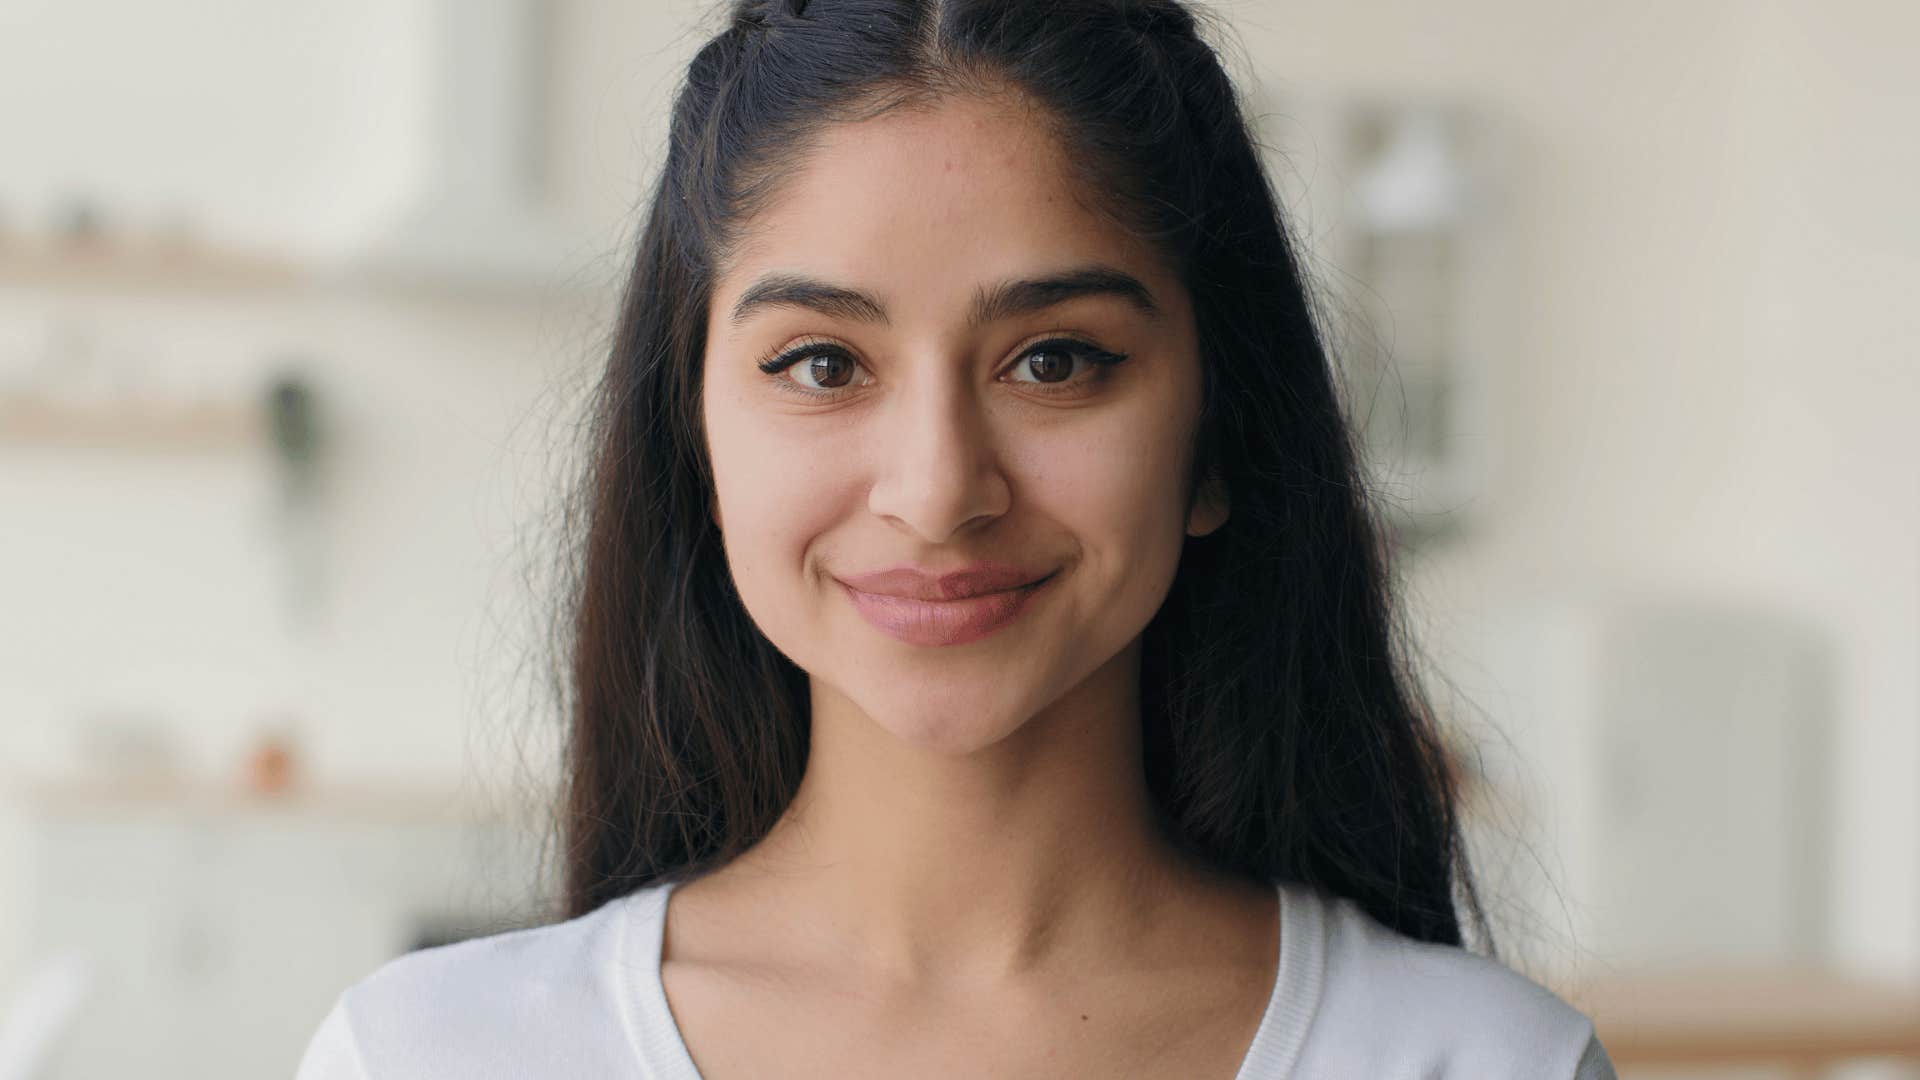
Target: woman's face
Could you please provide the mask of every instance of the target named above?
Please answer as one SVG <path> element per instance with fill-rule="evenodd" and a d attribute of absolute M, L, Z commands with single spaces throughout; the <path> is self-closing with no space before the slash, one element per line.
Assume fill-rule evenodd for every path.
<path fill-rule="evenodd" d="M 1040 126 L 1003 104 L 963 98 L 831 127 L 782 180 L 778 197 L 742 229 L 742 244 L 718 276 L 708 317 L 702 408 L 727 559 L 747 611 L 770 641 L 810 676 L 815 711 L 850 707 L 902 739 L 951 753 L 987 745 L 1102 677 L 1138 679 L 1127 652 L 1168 593 L 1184 539 L 1218 527 L 1226 507 L 1206 499 L 1189 508 L 1187 481 L 1203 383 L 1186 291 L 1138 242 L 1082 204 L 1058 148 Z M 939 578 L 988 566 L 971 585 L 1003 591 L 961 600 L 913 599 L 969 591 Z"/>

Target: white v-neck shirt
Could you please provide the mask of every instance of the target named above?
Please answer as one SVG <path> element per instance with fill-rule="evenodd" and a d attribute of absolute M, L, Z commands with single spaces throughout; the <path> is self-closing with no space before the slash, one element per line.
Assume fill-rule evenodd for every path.
<path fill-rule="evenodd" d="M 675 883 L 660 882 L 571 920 L 418 951 L 396 958 L 341 993 L 311 1039 L 295 1080 L 535 1080 L 548 1077 L 702 1080 L 669 1008 L 660 972 L 666 904 Z M 1615 1073 L 1587 1017 L 1547 989 L 1495 961 L 1456 947 L 1416 941 L 1377 923 L 1353 902 L 1289 882 L 1280 886 L 1279 964 L 1267 1007 L 1233 1080 L 1443 1080 L 1615 1080 Z"/>

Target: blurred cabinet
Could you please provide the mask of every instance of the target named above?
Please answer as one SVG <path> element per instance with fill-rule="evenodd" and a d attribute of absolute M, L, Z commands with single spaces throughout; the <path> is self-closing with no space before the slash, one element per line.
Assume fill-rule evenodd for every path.
<path fill-rule="evenodd" d="M 1406 542 L 1427 541 L 1471 525 L 1503 442 L 1500 397 L 1509 372 L 1526 363 L 1518 310 L 1528 303 L 1523 238 L 1508 207 L 1513 179 L 1526 161 L 1519 133 L 1475 102 L 1424 95 L 1322 90 L 1255 82 L 1248 103 L 1282 209 L 1308 276 L 1345 410 L 1358 436 L 1369 485 L 1382 495 L 1383 520 Z"/>
<path fill-rule="evenodd" d="M 1499 803 L 1481 824 L 1489 870 L 1532 922 L 1509 928 L 1510 940 L 1528 943 L 1543 966 L 1587 972 L 1706 966 L 1816 964 L 1825 959 L 1831 792 L 1828 745 L 1834 709 L 1828 648 L 1820 636 L 1783 613 L 1718 606 L 1713 601 L 1596 596 L 1559 598 L 1506 609 L 1490 626 L 1484 704 L 1499 733 L 1482 741 Z"/>
<path fill-rule="evenodd" d="M 16 879 L 29 884 L 7 924 L 25 937 L 4 951 L 29 966 L 78 952 L 89 969 L 87 996 L 55 1045 L 46 1080 L 107 1076 L 183 1078 L 288 1076 L 334 995 L 390 958 L 416 947 L 534 923 L 538 838 L 501 818 L 474 813 L 459 798 L 424 795 L 315 794 L 285 799 L 63 792 L 23 798 L 10 807 Z"/>

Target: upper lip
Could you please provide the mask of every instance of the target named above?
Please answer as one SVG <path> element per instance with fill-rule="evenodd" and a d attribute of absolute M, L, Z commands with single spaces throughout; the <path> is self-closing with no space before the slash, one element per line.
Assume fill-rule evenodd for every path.
<path fill-rule="evenodd" d="M 929 601 L 955 600 L 1014 589 L 1036 583 L 1049 575 L 1049 571 L 1036 571 L 1002 563 L 979 563 L 942 573 L 911 566 L 900 566 L 881 571 L 838 579 L 848 586 L 866 593 Z"/>

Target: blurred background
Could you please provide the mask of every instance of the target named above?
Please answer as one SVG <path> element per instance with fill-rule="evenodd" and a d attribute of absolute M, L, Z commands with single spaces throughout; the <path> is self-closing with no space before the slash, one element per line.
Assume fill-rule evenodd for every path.
<path fill-rule="evenodd" d="M 688 0 L 0 1 L 0 1004 L 0 1078 L 285 1076 L 340 989 L 402 951 L 539 921 L 554 890 L 539 857 L 556 732 L 545 647 L 562 494 L 577 472 L 579 406 L 603 354 L 636 207 L 659 160 L 668 95 L 717 10 Z M 1920 396 L 1920 138 L 1915 6 L 1870 0 L 1575 3 L 1219 0 L 1227 48 L 1320 291 L 1401 560 L 1407 611 L 1470 791 L 1468 832 L 1504 959 L 1588 1009 L 1625 1077 L 1920 1077 Z"/>

